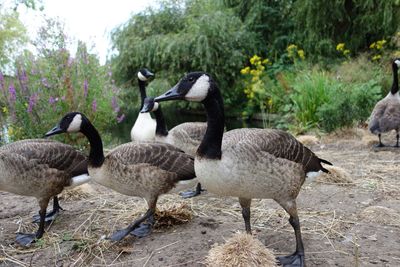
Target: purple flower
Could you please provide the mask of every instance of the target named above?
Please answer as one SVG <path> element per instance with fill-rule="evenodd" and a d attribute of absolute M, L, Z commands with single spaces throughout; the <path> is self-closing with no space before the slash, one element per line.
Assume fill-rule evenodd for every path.
<path fill-rule="evenodd" d="M 4 77 L 2 72 L 0 70 L 0 86 L 3 91 L 4 89 Z"/>
<path fill-rule="evenodd" d="M 124 120 L 125 116 L 125 114 L 120 115 L 122 116 L 117 116 L 116 118 L 118 123 L 120 123 Z"/>
<path fill-rule="evenodd" d="M 88 82 L 86 78 L 84 81 L 84 97 L 86 98 L 88 94 Z"/>
<path fill-rule="evenodd" d="M 33 108 L 36 104 L 38 99 L 38 96 L 36 92 L 35 94 L 31 95 L 29 99 L 29 102 L 27 110 L 28 113 L 31 113 Z"/>
<path fill-rule="evenodd" d="M 92 108 L 93 112 L 96 112 L 97 108 L 97 102 L 95 98 L 92 103 Z"/>
<path fill-rule="evenodd" d="M 120 108 L 117 102 L 117 100 L 115 96 L 113 96 L 111 102 L 112 107 L 114 112 L 117 113 L 120 111 Z"/>
<path fill-rule="evenodd" d="M 28 78 L 25 70 L 20 71 L 19 69 L 18 72 L 18 77 L 21 85 L 21 89 L 24 91 L 27 91 L 27 84 Z"/>
<path fill-rule="evenodd" d="M 53 96 L 50 96 L 49 100 L 49 104 L 53 105 L 54 104 L 58 101 L 58 98 L 54 98 Z"/>
<path fill-rule="evenodd" d="M 45 87 L 49 88 L 50 87 L 46 78 L 44 76 L 41 80 L 42 83 Z"/>
<path fill-rule="evenodd" d="M 64 96 L 62 96 L 61 99 L 63 101 L 65 101 L 66 97 Z"/>
<path fill-rule="evenodd" d="M 74 61 L 74 60 L 71 56 L 70 58 L 69 56 L 68 61 L 67 63 L 68 67 L 72 66 L 72 65 Z"/>
<path fill-rule="evenodd" d="M 11 83 L 9 87 L 9 91 L 10 99 L 11 102 L 15 102 L 16 100 L 16 91 L 13 83 Z"/>

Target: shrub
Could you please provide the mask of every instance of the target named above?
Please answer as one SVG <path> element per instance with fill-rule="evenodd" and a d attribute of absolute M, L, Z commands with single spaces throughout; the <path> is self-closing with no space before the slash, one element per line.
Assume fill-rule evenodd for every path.
<path fill-rule="evenodd" d="M 110 141 L 104 131 L 111 128 L 123 119 L 124 115 L 120 113 L 118 98 L 119 89 L 114 84 L 108 67 L 101 66 L 96 56 L 89 53 L 83 43 L 79 43 L 76 54 L 73 58 L 64 47 L 65 41 L 64 39 L 53 47 L 39 47 L 41 52 L 37 57 L 27 51 L 18 58 L 15 68 L 15 76 L 7 82 L 3 79 L 0 86 L 2 109 L 2 115 L 7 119 L 2 121 L 8 131 L 8 135 L 11 140 L 42 137 L 44 133 L 54 126 L 68 111 L 79 111 L 86 114 L 99 130 L 105 142 Z M 79 137 L 67 135 L 57 137 L 63 140 L 67 139 L 71 142 L 78 142 Z M 49 44 L 43 40 L 43 44 Z"/>

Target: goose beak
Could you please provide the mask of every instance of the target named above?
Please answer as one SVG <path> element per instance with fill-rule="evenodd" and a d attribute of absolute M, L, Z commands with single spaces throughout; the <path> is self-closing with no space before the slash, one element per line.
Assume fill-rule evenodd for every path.
<path fill-rule="evenodd" d="M 154 78 L 155 77 L 154 73 L 150 72 L 149 70 L 145 69 L 146 74 L 145 72 L 146 76 L 146 77 L 150 78 Z"/>
<path fill-rule="evenodd" d="M 56 126 L 45 134 L 45 137 L 48 137 L 54 135 L 59 134 L 64 132 L 59 126 L 58 124 L 57 126 Z"/>
<path fill-rule="evenodd" d="M 178 92 L 178 85 L 175 85 L 174 87 L 169 90 L 165 93 L 155 98 L 154 101 L 158 102 L 170 100 L 179 100 L 184 99 L 184 95 Z"/>
<path fill-rule="evenodd" d="M 145 113 L 150 112 L 152 108 L 151 109 L 150 104 L 149 102 L 145 102 L 142 109 L 141 108 L 140 113 Z"/>

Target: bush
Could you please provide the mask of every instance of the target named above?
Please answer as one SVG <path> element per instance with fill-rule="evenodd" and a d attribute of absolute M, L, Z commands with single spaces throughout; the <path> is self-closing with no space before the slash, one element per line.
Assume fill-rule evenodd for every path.
<path fill-rule="evenodd" d="M 329 101 L 321 106 L 318 110 L 317 116 L 320 118 L 320 125 L 323 130 L 330 132 L 336 129 L 344 127 L 351 126 L 355 123 L 365 121 L 369 116 L 375 104 L 381 97 L 381 87 L 376 81 L 372 80 L 364 84 L 350 84 L 346 86 L 342 84 L 336 88 L 337 90 L 332 91 L 329 97 Z"/>
<path fill-rule="evenodd" d="M 6 119 L 2 121 L 3 127 L 7 128 L 9 137 L 12 141 L 29 138 L 41 138 L 45 132 L 52 128 L 68 111 L 79 111 L 85 114 L 95 125 L 99 130 L 106 144 L 110 139 L 104 132 L 123 120 L 124 115 L 120 113 L 118 102 L 119 89 L 114 84 L 108 67 L 101 66 L 95 55 L 89 54 L 84 43 L 79 43 L 75 58 L 71 56 L 64 46 L 66 40 L 62 40 L 52 47 L 39 47 L 40 56 L 34 56 L 28 51 L 18 58 L 15 68 L 15 76 L 9 80 L 1 79 L 0 88 L 0 101 L 3 105 L 1 112 Z M 87 141 L 78 142 L 79 135 L 60 135 L 57 139 L 82 143 Z M 43 40 L 43 44 L 50 43 Z M 4 76 L 0 72 L 0 78 Z M 57 36 L 65 36 L 61 34 Z"/>

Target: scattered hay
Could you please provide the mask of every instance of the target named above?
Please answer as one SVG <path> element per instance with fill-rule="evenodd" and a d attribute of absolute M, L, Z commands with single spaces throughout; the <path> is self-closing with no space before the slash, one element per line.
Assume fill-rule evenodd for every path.
<path fill-rule="evenodd" d="M 383 225 L 389 225 L 400 226 L 400 213 L 395 210 L 386 207 L 380 206 L 370 206 L 363 210 L 359 215 L 360 219 L 366 222 L 382 224 Z"/>
<path fill-rule="evenodd" d="M 365 134 L 362 138 L 362 143 L 366 146 L 372 146 L 379 143 L 378 137 L 374 135 L 370 134 Z"/>
<path fill-rule="evenodd" d="M 273 267 L 277 265 L 273 252 L 265 247 L 260 241 L 245 233 L 237 233 L 227 241 L 224 245 L 216 245 L 210 250 L 208 255 L 206 258 L 206 265 L 210 267 L 229 267 L 234 266 L 241 267 L 254 266 Z"/>
<path fill-rule="evenodd" d="M 156 221 L 155 226 L 156 229 L 160 229 L 174 227 L 172 226 L 184 224 L 188 222 L 192 219 L 192 212 L 188 205 L 185 203 L 183 203 L 179 205 L 174 204 L 166 205 L 162 205 L 162 209 L 157 209 L 154 217 Z"/>
<path fill-rule="evenodd" d="M 316 181 L 322 183 L 329 183 L 345 185 L 354 183 L 349 173 L 344 169 L 339 167 L 333 166 L 325 166 L 325 168 L 331 173 L 323 173 L 316 178 Z"/>
<path fill-rule="evenodd" d="M 316 136 L 310 135 L 301 135 L 296 137 L 296 139 L 304 145 L 309 146 L 315 145 L 319 144 L 319 140 Z"/>
<path fill-rule="evenodd" d="M 89 184 L 82 184 L 82 185 L 68 189 L 63 190 L 60 195 L 59 193 L 59 198 L 66 201 L 73 201 L 77 200 L 90 198 L 91 196 L 95 195 L 96 192 L 94 188 Z"/>

